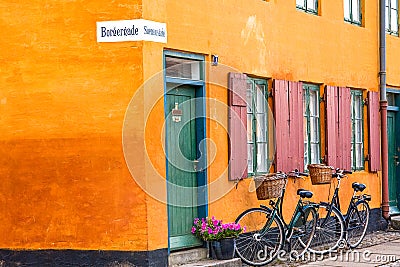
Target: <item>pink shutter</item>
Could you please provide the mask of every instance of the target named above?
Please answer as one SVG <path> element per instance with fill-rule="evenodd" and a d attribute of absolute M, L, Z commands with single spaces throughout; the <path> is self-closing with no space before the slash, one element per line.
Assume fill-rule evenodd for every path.
<path fill-rule="evenodd" d="M 276 159 L 275 157 L 276 165 L 276 171 L 288 171 L 289 169 L 288 163 L 289 145 L 289 114 L 288 91 L 288 82 L 281 80 L 275 80 L 273 89 L 274 101 L 276 132 Z"/>
<path fill-rule="evenodd" d="M 344 87 L 338 87 L 338 101 L 339 99 L 338 108 L 339 106 L 338 115 L 338 139 L 336 150 L 338 158 L 335 167 L 341 168 L 347 170 L 351 170 L 351 99 L 350 88 Z"/>
<path fill-rule="evenodd" d="M 368 91 L 368 129 L 369 137 L 368 141 L 369 151 L 369 171 L 374 172 L 380 170 L 380 130 L 379 107 L 379 97 L 378 92 Z"/>
<path fill-rule="evenodd" d="M 246 100 L 247 78 L 246 74 L 236 73 L 229 73 L 228 77 L 229 81 L 228 86 L 228 99 L 229 109 L 228 113 L 229 119 L 228 123 L 229 143 L 229 180 L 236 180 L 248 177 L 247 176 L 247 109 Z"/>
<path fill-rule="evenodd" d="M 304 131 L 303 124 L 304 120 L 303 109 L 303 88 L 301 82 L 289 82 L 289 145 L 288 166 L 288 170 L 298 169 L 304 172 Z"/>
<path fill-rule="evenodd" d="M 325 86 L 326 119 L 326 164 L 332 166 L 336 166 L 336 160 L 337 156 L 336 149 L 337 127 L 338 122 L 337 119 L 337 115 L 338 107 L 337 109 L 338 98 L 337 91 L 336 87 L 332 86 Z"/>

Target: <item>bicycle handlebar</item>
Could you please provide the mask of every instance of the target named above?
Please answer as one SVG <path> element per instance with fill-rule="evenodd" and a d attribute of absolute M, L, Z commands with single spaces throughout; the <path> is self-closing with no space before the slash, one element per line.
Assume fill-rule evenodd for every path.
<path fill-rule="evenodd" d="M 336 173 L 332 174 L 332 177 L 341 178 L 345 177 L 345 174 L 352 174 L 352 171 L 350 171 L 342 169 L 337 168 L 336 167 L 335 172 Z"/>

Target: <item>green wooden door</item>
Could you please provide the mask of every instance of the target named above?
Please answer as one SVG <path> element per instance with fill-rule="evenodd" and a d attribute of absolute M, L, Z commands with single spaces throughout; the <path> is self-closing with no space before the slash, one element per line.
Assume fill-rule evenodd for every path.
<path fill-rule="evenodd" d="M 388 127 L 388 163 L 389 171 L 388 175 L 389 189 L 389 198 L 390 214 L 400 213 L 399 207 L 399 203 L 398 178 L 400 174 L 400 144 L 398 138 L 396 134 L 396 112 L 388 111 L 387 119 Z"/>
<path fill-rule="evenodd" d="M 191 228 L 193 224 L 193 219 L 198 216 L 197 200 L 198 202 L 197 187 L 198 183 L 197 174 L 195 169 L 196 151 L 197 146 L 196 141 L 196 124 L 195 115 L 196 113 L 194 101 L 189 101 L 195 97 L 195 90 L 193 87 L 184 85 L 172 89 L 167 87 L 167 99 L 166 104 L 167 114 L 166 121 L 167 125 L 166 130 L 167 152 L 167 178 L 169 182 L 167 190 L 168 194 L 169 240 L 171 250 L 179 249 L 201 245 L 201 242 L 191 234 Z"/>

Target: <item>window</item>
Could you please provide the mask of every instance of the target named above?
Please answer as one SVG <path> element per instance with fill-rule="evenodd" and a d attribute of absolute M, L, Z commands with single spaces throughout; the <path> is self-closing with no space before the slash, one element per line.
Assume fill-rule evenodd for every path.
<path fill-rule="evenodd" d="M 352 127 L 351 136 L 352 134 L 351 143 L 351 164 L 353 170 L 360 170 L 364 169 L 364 152 L 363 154 L 364 149 L 363 142 L 364 138 L 363 131 L 363 99 L 361 90 L 351 90 L 351 123 Z"/>
<path fill-rule="evenodd" d="M 386 0 L 385 17 L 386 15 L 386 32 L 393 35 L 398 35 L 398 0 Z"/>
<path fill-rule="evenodd" d="M 176 78 L 196 80 L 202 80 L 203 78 L 201 74 L 201 61 L 197 60 L 182 58 L 170 56 L 166 56 L 165 59 L 166 76 Z"/>
<path fill-rule="evenodd" d="M 268 117 L 267 84 L 266 80 L 248 78 L 247 89 L 247 136 L 248 170 L 249 175 L 253 174 L 266 173 L 269 171 L 268 153 Z"/>
<path fill-rule="evenodd" d="M 310 84 L 303 84 L 303 100 L 304 122 L 304 161 L 305 169 L 308 164 L 320 163 L 320 119 L 319 90 L 319 86 Z"/>
<path fill-rule="evenodd" d="M 318 0 L 296 0 L 296 8 L 304 11 L 310 13 L 314 14 L 318 14 Z"/>
<path fill-rule="evenodd" d="M 350 23 L 359 25 L 361 26 L 362 19 L 361 6 L 361 0 L 344 0 L 344 20 Z"/>

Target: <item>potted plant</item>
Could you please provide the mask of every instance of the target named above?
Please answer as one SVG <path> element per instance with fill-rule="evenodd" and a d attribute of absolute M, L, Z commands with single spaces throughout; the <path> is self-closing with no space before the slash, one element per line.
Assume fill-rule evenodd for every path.
<path fill-rule="evenodd" d="M 229 259 L 233 258 L 234 254 L 234 238 L 238 237 L 239 234 L 246 230 L 239 225 L 241 224 L 231 223 L 222 224 L 222 220 L 217 220 L 214 216 L 211 218 L 194 218 L 194 224 L 191 231 L 193 234 L 204 241 L 208 242 L 208 246 L 210 250 L 211 258 L 224 259 Z"/>

